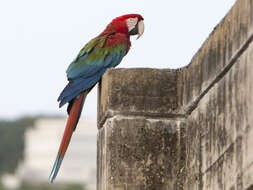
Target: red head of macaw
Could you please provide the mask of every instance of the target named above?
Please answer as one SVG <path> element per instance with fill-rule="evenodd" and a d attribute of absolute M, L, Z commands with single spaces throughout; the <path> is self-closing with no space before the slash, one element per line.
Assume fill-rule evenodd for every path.
<path fill-rule="evenodd" d="M 86 96 L 100 79 L 107 69 L 118 65 L 129 50 L 131 45 L 130 38 L 131 35 L 138 35 L 137 39 L 144 33 L 144 26 L 143 17 L 138 14 L 128 14 L 116 18 L 111 22 L 101 34 L 87 43 L 81 50 L 75 59 L 69 66 L 66 72 L 69 83 L 68 83 L 59 96 L 58 101 L 60 102 L 59 107 L 63 106 L 64 104 L 68 103 L 67 113 L 68 111 L 68 119 L 58 153 L 52 170 L 50 176 L 50 181 L 53 182 L 58 172 L 71 138 L 72 134 L 75 129 L 79 119 Z"/>

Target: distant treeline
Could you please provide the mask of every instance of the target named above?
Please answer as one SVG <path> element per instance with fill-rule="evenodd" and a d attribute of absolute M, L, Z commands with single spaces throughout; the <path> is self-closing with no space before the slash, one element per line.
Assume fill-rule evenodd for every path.
<path fill-rule="evenodd" d="M 36 118 L 24 117 L 26 118 L 22 118 L 12 121 L 10 121 L 0 120 L 0 176 L 4 173 L 14 173 L 16 168 L 17 168 L 18 164 L 24 157 L 24 134 L 26 129 L 30 127 L 33 127 L 35 122 Z"/>

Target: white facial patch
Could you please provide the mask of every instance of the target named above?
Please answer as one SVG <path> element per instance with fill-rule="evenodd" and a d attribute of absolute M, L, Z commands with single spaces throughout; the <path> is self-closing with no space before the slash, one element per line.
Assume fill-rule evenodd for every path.
<path fill-rule="evenodd" d="M 126 20 L 127 25 L 128 27 L 128 31 L 130 31 L 135 28 L 136 25 L 138 21 L 138 20 L 137 16 L 136 18 L 130 18 Z"/>

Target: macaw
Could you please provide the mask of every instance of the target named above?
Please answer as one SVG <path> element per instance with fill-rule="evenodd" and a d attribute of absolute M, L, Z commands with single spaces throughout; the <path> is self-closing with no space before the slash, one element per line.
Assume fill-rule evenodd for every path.
<path fill-rule="evenodd" d="M 107 69 L 118 65 L 129 50 L 131 45 L 130 38 L 131 35 L 138 35 L 137 39 L 144 33 L 144 26 L 143 17 L 138 14 L 127 14 L 113 19 L 103 32 L 89 42 L 82 48 L 77 56 L 67 69 L 66 73 L 67 75 L 68 83 L 61 93 L 58 99 L 60 108 L 68 102 L 67 113 L 68 111 L 68 119 L 58 152 L 57 156 L 55 161 L 49 178 L 52 183 L 55 180 L 73 133 L 79 120 L 85 99 L 87 95 L 101 78 Z"/>

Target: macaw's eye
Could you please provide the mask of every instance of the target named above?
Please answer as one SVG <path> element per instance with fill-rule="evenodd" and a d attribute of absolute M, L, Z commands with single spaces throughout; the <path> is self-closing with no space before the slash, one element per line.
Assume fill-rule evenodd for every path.
<path fill-rule="evenodd" d="M 127 18 L 126 24 L 127 22 L 128 31 L 130 31 L 135 28 L 135 27 L 138 22 L 138 18 L 129 18 L 128 20 Z"/>

